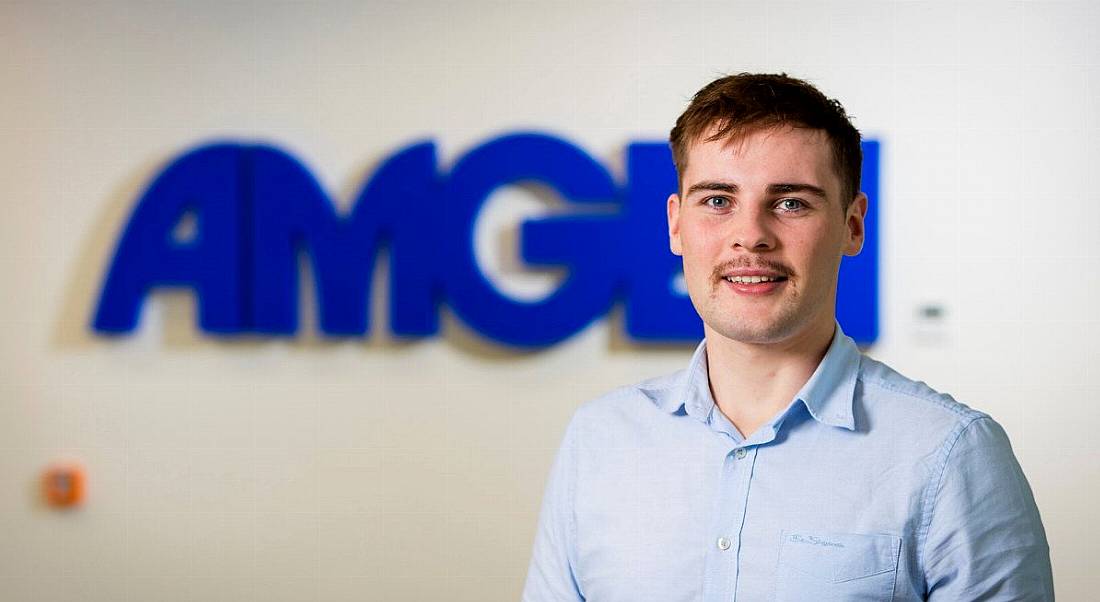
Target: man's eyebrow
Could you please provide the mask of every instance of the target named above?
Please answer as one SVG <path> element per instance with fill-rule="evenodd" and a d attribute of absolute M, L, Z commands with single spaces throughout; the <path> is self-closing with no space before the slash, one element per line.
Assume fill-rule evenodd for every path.
<path fill-rule="evenodd" d="M 819 197 L 825 201 L 827 197 L 825 190 L 817 186 L 804 183 L 780 183 L 768 185 L 768 194 L 808 193 Z"/>
<path fill-rule="evenodd" d="M 734 183 L 718 181 L 703 181 L 690 186 L 685 196 L 690 196 L 695 193 L 701 191 L 710 191 L 723 192 L 735 194 L 739 191 L 739 187 Z"/>
<path fill-rule="evenodd" d="M 767 190 L 770 195 L 797 193 L 808 193 L 826 200 L 827 196 L 825 190 L 820 187 L 806 183 L 776 183 L 768 186 Z M 712 192 L 723 192 L 736 195 L 740 190 L 738 185 L 730 182 L 718 181 L 703 181 L 690 186 L 685 197 L 701 191 Z"/>

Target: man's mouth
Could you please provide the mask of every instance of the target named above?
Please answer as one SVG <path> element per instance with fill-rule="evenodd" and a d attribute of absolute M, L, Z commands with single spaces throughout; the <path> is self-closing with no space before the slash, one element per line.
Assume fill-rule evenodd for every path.
<path fill-rule="evenodd" d="M 787 284 L 788 276 L 777 275 L 728 275 L 721 277 L 733 293 L 741 296 L 752 297 L 762 297 L 775 294 Z"/>
<path fill-rule="evenodd" d="M 724 279 L 728 282 L 732 283 L 747 284 L 754 284 L 764 282 L 775 282 L 784 281 L 788 278 L 784 276 L 726 276 Z"/>

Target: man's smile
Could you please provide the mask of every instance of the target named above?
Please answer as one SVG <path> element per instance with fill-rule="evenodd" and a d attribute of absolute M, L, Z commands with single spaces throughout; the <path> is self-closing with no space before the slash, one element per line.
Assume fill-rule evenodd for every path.
<path fill-rule="evenodd" d="M 767 295 L 779 290 L 788 280 L 788 270 L 780 269 L 778 265 L 766 267 L 740 267 L 732 268 L 726 265 L 715 270 L 716 278 L 715 287 L 723 284 L 731 289 L 736 293 L 744 295 Z"/>
<path fill-rule="evenodd" d="M 723 279 L 726 286 L 733 290 L 736 294 L 755 296 L 772 294 L 780 289 L 785 285 L 787 281 L 786 277 L 781 277 L 774 279 L 770 277 L 752 276 L 731 276 Z"/>

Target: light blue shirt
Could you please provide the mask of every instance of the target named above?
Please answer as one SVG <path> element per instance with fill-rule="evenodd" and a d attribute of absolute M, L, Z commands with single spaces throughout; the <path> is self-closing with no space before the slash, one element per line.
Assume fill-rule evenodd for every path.
<path fill-rule="evenodd" d="M 570 421 L 547 485 L 523 597 L 528 602 L 582 600 L 601 602 L 909 600 L 1052 600 L 1054 595 L 1047 539 L 1031 492 L 1003 430 L 994 420 L 863 355 L 838 326 L 825 357 L 789 406 L 748 438 L 743 438 L 715 405 L 709 390 L 705 342 L 700 344 L 686 370 L 615 391 L 581 406 Z"/>

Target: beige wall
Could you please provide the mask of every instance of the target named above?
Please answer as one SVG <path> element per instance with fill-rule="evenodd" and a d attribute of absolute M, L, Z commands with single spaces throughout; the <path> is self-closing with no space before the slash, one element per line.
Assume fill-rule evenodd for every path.
<path fill-rule="evenodd" d="M 1004 423 L 1036 494 L 1050 538 L 1059 598 L 1081 601 L 1098 588 L 1092 521 L 1100 480 L 1097 464 L 1100 254 L 1096 164 L 1100 156 L 1100 12 L 1087 2 L 558 2 L 69 2 L 0 3 L 0 324 L 0 598 L 7 600 L 505 600 L 519 597 L 544 479 L 566 420 L 577 404 L 609 388 L 681 367 L 691 348 L 641 349 L 622 343 L 620 312 L 545 353 L 517 354 L 484 342 L 448 316 L 443 337 L 405 345 L 387 339 L 384 328 L 368 341 L 328 342 L 308 331 L 293 341 L 217 342 L 196 333 L 189 293 L 153 295 L 137 335 L 112 342 L 88 334 L 88 316 L 117 235 L 137 195 L 162 163 L 190 145 L 222 136 L 271 141 L 296 153 L 343 204 L 378 160 L 415 138 L 434 137 L 446 163 L 498 132 L 537 127 L 569 138 L 621 174 L 623 148 L 630 140 L 663 138 L 690 93 L 719 72 L 778 69 L 811 79 L 844 102 L 862 131 L 883 141 L 882 338 L 869 352 Z M 507 190 L 485 218 L 481 255 L 503 288 L 519 293 L 546 290 L 548 276 L 524 274 L 503 244 L 518 218 L 546 207 L 520 190 Z M 76 513 L 50 512 L 35 497 L 36 478 L 49 461 L 83 460 L 90 476 L 88 503 Z M 916 314 L 925 303 L 943 305 L 946 319 L 930 325 Z"/>

